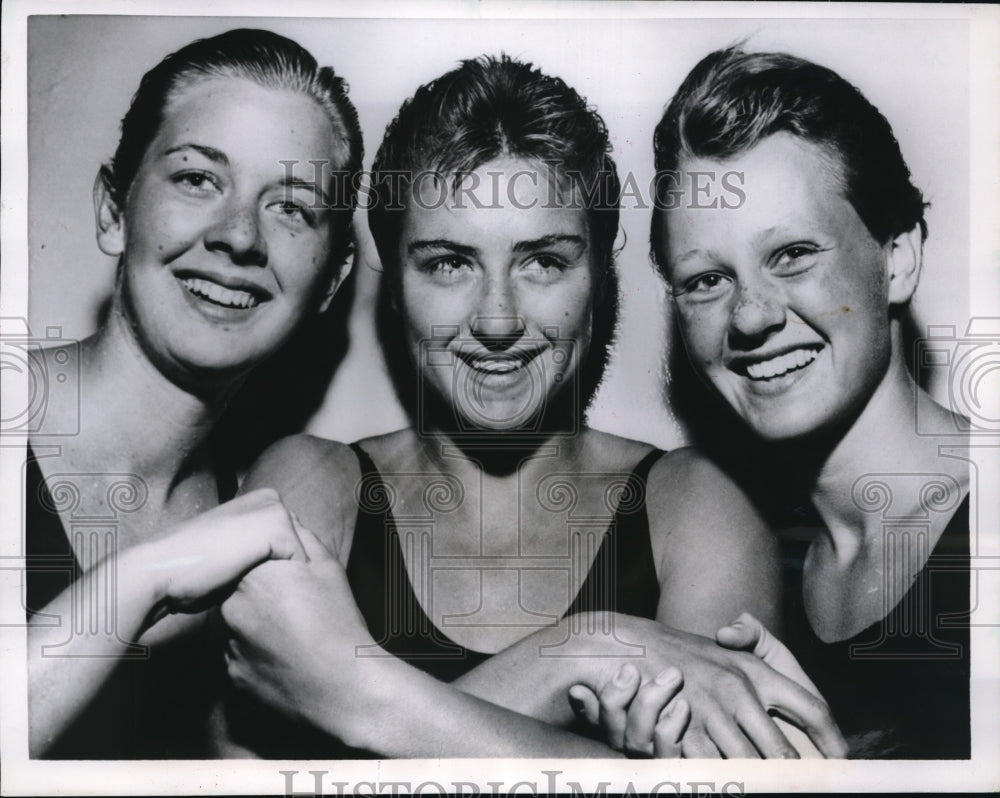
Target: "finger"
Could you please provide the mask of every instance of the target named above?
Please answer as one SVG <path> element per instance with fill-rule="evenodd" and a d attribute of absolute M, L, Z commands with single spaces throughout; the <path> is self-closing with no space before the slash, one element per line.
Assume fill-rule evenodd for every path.
<path fill-rule="evenodd" d="M 582 684 L 570 686 L 568 693 L 571 706 L 576 716 L 595 727 L 600 721 L 600 706 L 598 697 L 590 688 Z"/>
<path fill-rule="evenodd" d="M 682 739 L 691 717 L 690 706 L 682 696 L 676 696 L 662 711 L 653 732 L 654 752 L 655 758 L 679 758 L 682 754 Z"/>
<path fill-rule="evenodd" d="M 675 667 L 670 667 L 658 674 L 654 680 L 642 686 L 630 705 L 627 717 L 625 735 L 625 748 L 632 752 L 649 756 L 654 753 L 654 743 L 653 734 L 659 718 L 669 702 L 676 696 L 683 682 L 681 672 Z"/>
<path fill-rule="evenodd" d="M 308 561 L 320 561 L 332 559 L 333 555 L 319 539 L 309 530 L 301 524 L 296 515 L 292 512 L 291 516 L 294 530 L 298 537 Z"/>
<path fill-rule="evenodd" d="M 616 750 L 623 750 L 627 718 L 627 710 L 640 685 L 640 673 L 634 664 L 627 663 L 620 667 L 614 678 L 603 687 L 599 694 L 600 704 L 599 719 L 608 745 Z"/>
<path fill-rule="evenodd" d="M 701 730 L 693 730 L 689 729 L 685 734 L 681 744 L 682 754 L 684 758 L 695 759 L 720 759 L 721 755 L 718 749 L 709 738 L 705 732 Z"/>
<path fill-rule="evenodd" d="M 822 695 L 784 644 L 768 631 L 759 620 L 749 613 L 742 613 L 732 624 L 719 630 L 716 635 L 717 642 L 728 648 L 750 651 L 781 673 L 810 690 L 817 696 Z"/>
<path fill-rule="evenodd" d="M 241 494 L 218 507 L 241 511 L 258 509 L 267 505 L 282 502 L 277 491 L 271 488 L 259 488 L 242 494 Z"/>
<path fill-rule="evenodd" d="M 804 731 L 827 758 L 844 758 L 848 750 L 847 745 L 825 701 L 817 695 L 775 670 L 769 669 L 768 679 L 754 679 L 755 685 L 760 684 L 758 691 L 763 704 Z"/>
<path fill-rule="evenodd" d="M 737 620 L 716 631 L 716 642 L 726 648 L 743 651 L 754 651 L 758 638 L 752 627 L 741 623 Z"/>
<path fill-rule="evenodd" d="M 769 759 L 790 759 L 799 758 L 797 751 L 780 729 L 774 719 L 759 707 L 749 707 L 737 712 L 737 722 L 745 735 L 755 747 L 760 756 Z"/>
<path fill-rule="evenodd" d="M 710 715 L 706 720 L 705 726 L 708 734 L 712 741 L 724 757 L 728 759 L 759 759 L 760 755 L 757 750 L 745 736 L 734 718 L 721 714 Z"/>

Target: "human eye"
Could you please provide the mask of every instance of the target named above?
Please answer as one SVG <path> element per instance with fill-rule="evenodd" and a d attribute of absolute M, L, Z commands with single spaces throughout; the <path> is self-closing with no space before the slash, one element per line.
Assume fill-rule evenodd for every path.
<path fill-rule="evenodd" d="M 466 258 L 455 255 L 449 255 L 429 260 L 419 265 L 420 271 L 441 282 L 449 282 L 459 279 L 472 270 L 471 264 Z"/>
<path fill-rule="evenodd" d="M 296 224 L 303 223 L 311 227 L 316 226 L 316 216 L 312 209 L 307 204 L 297 200 L 289 198 L 285 198 L 271 203 L 268 207 L 283 219 Z"/>
<path fill-rule="evenodd" d="M 207 196 L 221 192 L 221 185 L 218 179 L 210 172 L 199 170 L 187 170 L 175 174 L 171 177 L 172 182 L 184 192 L 192 196 Z"/>
<path fill-rule="evenodd" d="M 539 282 L 553 282 L 561 277 L 568 267 L 567 263 L 561 258 L 548 254 L 539 254 L 532 256 L 522 264 L 522 271 L 530 278 Z"/>
<path fill-rule="evenodd" d="M 670 289 L 675 298 L 684 298 L 694 301 L 710 301 L 723 295 L 731 284 L 731 277 L 721 272 L 716 271 L 701 273 L 684 279 Z"/>
<path fill-rule="evenodd" d="M 793 276 L 804 272 L 814 265 L 821 250 L 819 246 L 810 243 L 800 242 L 781 248 L 774 253 L 773 260 L 773 269 L 782 276 Z"/>

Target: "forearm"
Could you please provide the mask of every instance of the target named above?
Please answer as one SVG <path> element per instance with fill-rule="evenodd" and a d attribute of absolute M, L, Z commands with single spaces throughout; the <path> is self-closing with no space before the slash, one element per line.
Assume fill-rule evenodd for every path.
<path fill-rule="evenodd" d="M 349 697 L 337 703 L 332 696 L 325 702 L 327 709 L 313 721 L 351 746 L 373 751 L 383 756 L 409 758 L 474 757 L 585 757 L 596 758 L 619 757 L 618 753 L 604 745 L 495 704 L 450 685 L 442 683 L 394 658 L 375 658 L 365 670 L 365 690 L 347 691 Z"/>
<path fill-rule="evenodd" d="M 29 748 L 33 756 L 42 756 L 95 696 L 123 655 L 134 645 L 159 611 L 157 585 L 143 569 L 141 551 L 131 550 L 115 558 L 110 558 L 93 567 L 35 616 L 28 627 L 28 672 L 30 719 Z"/>
<path fill-rule="evenodd" d="M 596 689 L 613 672 L 612 661 L 619 663 L 615 656 L 627 653 L 626 649 L 614 647 L 614 636 L 611 632 L 619 616 L 608 613 L 585 613 L 563 619 L 555 626 L 541 630 L 498 653 L 452 683 L 463 692 L 513 711 L 556 726 L 568 726 L 575 718 L 568 699 L 568 689 L 575 684 L 583 684 Z"/>

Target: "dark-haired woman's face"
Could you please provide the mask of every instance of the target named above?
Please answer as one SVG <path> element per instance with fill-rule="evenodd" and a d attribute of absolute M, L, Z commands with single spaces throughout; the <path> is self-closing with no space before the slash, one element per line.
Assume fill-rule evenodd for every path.
<path fill-rule="evenodd" d="M 585 210 L 554 202 L 547 171 L 527 162 L 503 159 L 491 162 L 472 173 L 458 193 L 451 192 L 451 182 L 425 181 L 411 192 L 399 242 L 400 284 L 398 299 L 410 349 L 423 384 L 452 407 L 458 425 L 480 429 L 513 429 L 531 425 L 558 391 L 575 389 L 580 363 L 590 345 L 596 266 Z"/>
<path fill-rule="evenodd" d="M 328 259 L 331 249 L 330 214 L 322 201 L 330 166 L 317 175 L 313 161 L 329 163 L 337 149 L 331 126 L 323 110 L 310 99 L 289 91 L 270 89 L 236 78 L 213 78 L 184 88 L 169 104 L 163 124 L 145 154 L 128 194 L 117 242 L 123 256 L 122 284 L 124 307 L 143 347 L 160 369 L 178 376 L 243 373 L 282 346 L 303 316 L 316 311 L 332 284 Z"/>
<path fill-rule="evenodd" d="M 734 170 L 744 174 L 745 203 L 734 209 L 729 195 L 686 193 L 679 208 L 663 212 L 657 223 L 666 225 L 669 282 L 689 356 L 697 369 L 757 433 L 770 440 L 790 439 L 815 432 L 847 419 L 868 401 L 886 373 L 891 353 L 888 248 L 875 241 L 842 192 L 837 164 L 814 144 L 783 133 L 770 136 L 748 151 L 724 162 L 690 159 L 681 163 L 684 172 L 720 175 Z M 699 185 L 712 184 L 712 178 L 702 176 Z"/>

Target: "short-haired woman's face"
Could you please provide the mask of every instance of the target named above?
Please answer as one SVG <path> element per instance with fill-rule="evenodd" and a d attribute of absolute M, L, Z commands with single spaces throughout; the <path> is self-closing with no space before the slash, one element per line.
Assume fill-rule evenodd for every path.
<path fill-rule="evenodd" d="M 162 126 L 146 152 L 127 196 L 121 223 L 101 243 L 106 252 L 121 249 L 123 303 L 143 347 L 161 370 L 183 376 L 244 372 L 280 348 L 304 315 L 316 311 L 334 279 L 327 260 L 331 249 L 330 212 L 322 202 L 336 145 L 327 114 L 312 100 L 290 91 L 269 89 L 238 78 L 212 78 L 186 87 L 169 103 Z"/>
<path fill-rule="evenodd" d="M 554 202 L 548 171 L 529 162 L 498 158 L 467 176 L 456 194 L 450 181 L 423 180 L 412 187 L 399 241 L 399 284 L 397 299 L 412 356 L 424 384 L 454 409 L 457 424 L 480 429 L 513 429 L 530 425 L 558 391 L 575 388 L 579 365 L 590 345 L 596 266 L 585 210 Z"/>
<path fill-rule="evenodd" d="M 687 351 L 696 368 L 750 426 L 765 439 L 782 440 L 809 434 L 851 417 L 871 396 L 887 371 L 891 350 L 886 249 L 875 241 L 841 190 L 838 164 L 816 145 L 784 132 L 769 137 L 743 154 L 723 162 L 687 158 L 681 165 L 688 189 L 679 208 L 663 212 L 657 223 L 666 225 L 667 273 Z M 734 171 L 743 173 L 744 202 L 738 209 L 712 176 Z M 697 186 L 712 185 L 711 193 L 692 193 L 693 173 L 701 173 Z"/>

